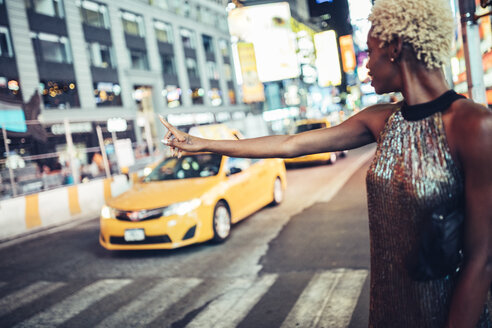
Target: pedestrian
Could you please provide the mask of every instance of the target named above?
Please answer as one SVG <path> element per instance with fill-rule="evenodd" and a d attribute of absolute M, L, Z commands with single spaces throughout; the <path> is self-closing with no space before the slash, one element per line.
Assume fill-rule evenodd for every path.
<path fill-rule="evenodd" d="M 369 60 L 367 64 L 374 88 L 378 94 L 400 92 L 403 98 L 401 102 L 370 106 L 336 126 L 288 136 L 279 135 L 240 140 L 211 140 L 195 137 L 180 131 L 161 118 L 168 131 L 163 141 L 179 156 L 181 151 L 210 151 L 234 157 L 266 158 L 271 157 L 287 158 L 316 153 L 346 150 L 377 142 L 377 150 L 366 177 L 368 200 L 371 258 L 370 327 L 492 327 L 486 305 L 487 293 L 492 277 L 492 114 L 488 109 L 449 90 L 442 68 L 450 53 L 454 31 L 454 19 L 447 0 L 376 0 L 369 18 L 372 25 L 368 37 Z M 463 261 L 457 269 L 437 278 L 415 278 L 408 264 L 415 261 L 415 251 L 420 249 L 430 216 L 438 208 L 446 208 L 448 214 L 457 211 L 464 202 L 464 225 L 459 228 L 457 236 L 463 233 Z"/>

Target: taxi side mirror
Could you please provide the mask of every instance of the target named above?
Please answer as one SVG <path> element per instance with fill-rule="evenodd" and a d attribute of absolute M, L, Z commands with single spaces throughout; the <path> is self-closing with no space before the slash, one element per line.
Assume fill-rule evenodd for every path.
<path fill-rule="evenodd" d="M 230 175 L 236 174 L 242 172 L 242 169 L 237 167 L 234 167 L 230 168 L 230 169 L 227 175 L 229 176 Z"/>

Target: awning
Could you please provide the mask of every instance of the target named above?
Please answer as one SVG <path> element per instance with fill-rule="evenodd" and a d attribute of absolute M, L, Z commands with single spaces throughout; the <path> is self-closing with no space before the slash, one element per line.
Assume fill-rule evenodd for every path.
<path fill-rule="evenodd" d="M 20 108 L 16 109 L 6 109 L 0 108 L 0 128 L 5 127 L 6 130 L 14 132 L 20 132 L 22 133 L 27 132 L 27 128 L 26 123 L 24 111 Z"/>

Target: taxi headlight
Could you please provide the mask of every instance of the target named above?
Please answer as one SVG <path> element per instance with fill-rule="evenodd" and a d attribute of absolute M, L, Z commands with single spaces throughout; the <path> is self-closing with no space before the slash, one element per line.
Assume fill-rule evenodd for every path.
<path fill-rule="evenodd" d="M 105 219 L 110 218 L 114 218 L 115 216 L 115 211 L 111 207 L 104 205 L 101 210 L 101 218 Z"/>
<path fill-rule="evenodd" d="M 184 215 L 190 212 L 195 209 L 201 205 L 201 200 L 197 198 L 189 201 L 182 202 L 173 204 L 167 207 L 163 210 L 163 216 L 180 215 Z"/>

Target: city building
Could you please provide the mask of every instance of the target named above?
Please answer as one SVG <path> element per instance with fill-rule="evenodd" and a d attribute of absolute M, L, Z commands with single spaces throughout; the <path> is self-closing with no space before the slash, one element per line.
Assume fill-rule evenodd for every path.
<path fill-rule="evenodd" d="M 42 98 L 40 121 L 47 133 L 48 142 L 39 143 L 31 138 L 10 138 L 11 150 L 22 148 L 25 155 L 63 151 L 66 146 L 64 120 L 68 120 L 75 147 L 82 149 L 98 146 L 96 125 L 101 126 L 104 137 L 130 138 L 134 143 L 155 146 L 164 131 L 154 118 L 159 113 L 180 127 L 244 118 L 250 109 L 240 101 L 235 80 L 226 9 L 227 1 L 209 0 L 0 0 L 0 99 L 5 102 L 27 102 L 37 89 Z M 116 122 L 126 121 L 114 130 L 108 131 L 107 121 L 117 117 Z"/>

